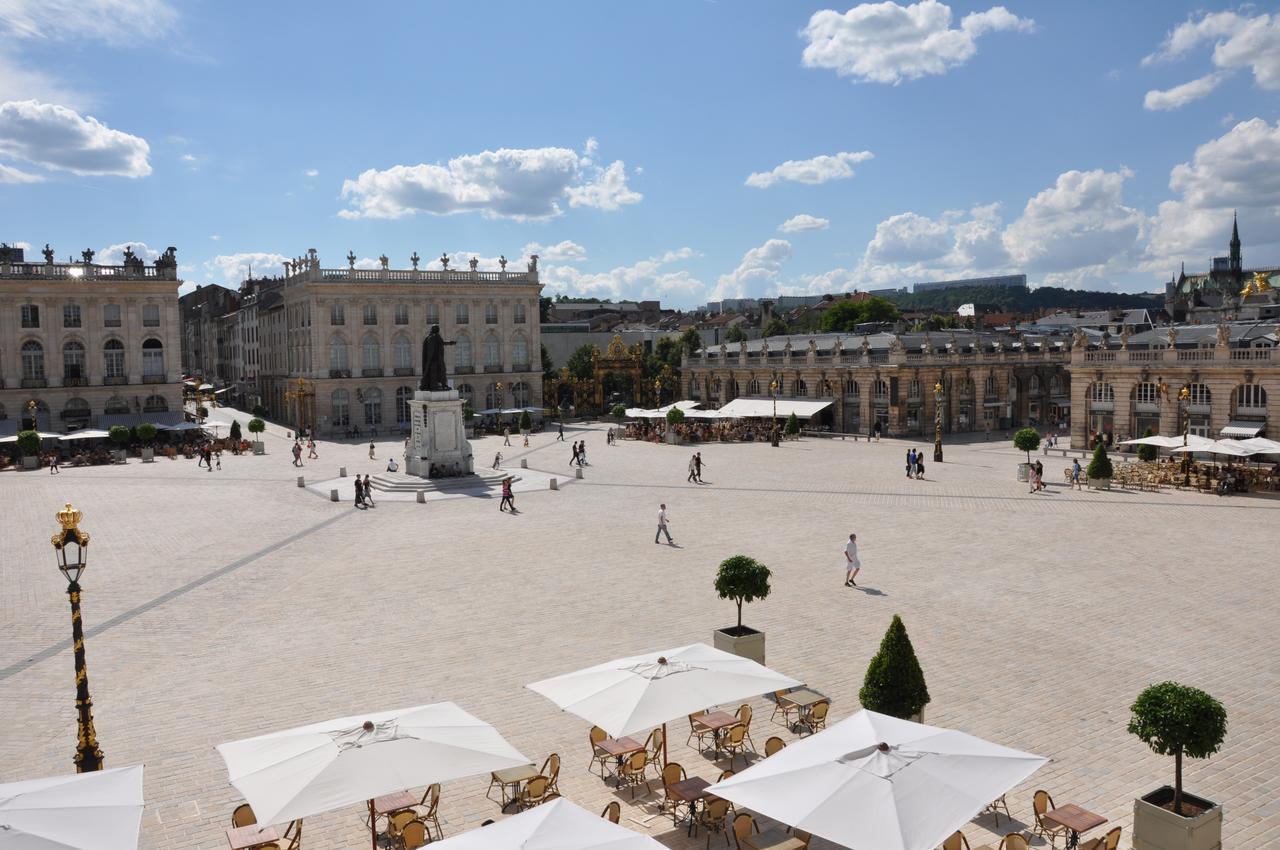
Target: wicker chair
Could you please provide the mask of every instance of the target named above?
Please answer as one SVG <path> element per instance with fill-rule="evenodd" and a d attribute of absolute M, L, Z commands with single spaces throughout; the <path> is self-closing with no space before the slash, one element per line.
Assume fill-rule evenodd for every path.
<path fill-rule="evenodd" d="M 642 782 L 646 785 L 647 793 L 653 791 L 648 776 L 648 759 L 646 751 L 642 750 L 630 755 L 621 765 L 618 772 L 619 784 L 628 784 L 632 786 L 632 799 L 635 798 L 636 787 Z"/>
<path fill-rule="evenodd" d="M 1030 850 L 1029 844 L 1026 838 L 1020 833 L 1010 833 L 1003 838 L 998 846 L 998 850 Z"/>
<path fill-rule="evenodd" d="M 826 727 L 826 721 L 830 705 L 829 700 L 823 700 L 809 706 L 802 712 L 799 722 L 807 728 L 812 733 Z"/>
<path fill-rule="evenodd" d="M 601 817 L 617 825 L 620 820 L 620 803 L 616 800 L 610 802 L 601 813 Z"/>
<path fill-rule="evenodd" d="M 1059 837 L 1066 838 L 1069 832 L 1067 827 L 1044 820 L 1043 815 L 1056 807 L 1052 798 L 1045 790 L 1035 790 L 1033 797 L 1033 810 L 1035 825 L 1032 832 L 1048 841 L 1051 847 L 1056 847 L 1056 841 Z"/>
<path fill-rule="evenodd" d="M 425 810 L 418 814 L 418 818 L 428 827 L 428 837 L 431 833 L 430 827 L 434 827 L 437 841 L 443 838 L 438 812 L 441 790 L 441 784 L 434 783 L 427 788 L 418 806 Z"/>
<path fill-rule="evenodd" d="M 970 850 L 970 846 L 967 839 L 961 831 L 957 830 L 942 843 L 941 850 Z"/>
<path fill-rule="evenodd" d="M 771 756 L 786 747 L 785 741 L 781 738 L 777 736 L 772 736 L 766 740 L 764 753 L 766 757 Z"/>
<path fill-rule="evenodd" d="M 539 775 L 527 781 L 517 797 L 517 809 L 523 811 L 543 803 L 549 791 L 550 781 L 547 776 Z"/>
<path fill-rule="evenodd" d="M 253 825 L 257 824 L 256 816 L 249 804 L 245 803 L 236 807 L 232 815 L 232 827 L 236 828 Z"/>
<path fill-rule="evenodd" d="M 740 753 L 744 759 L 744 763 L 748 762 L 745 754 L 747 749 L 746 738 L 747 733 L 746 728 L 742 723 L 738 723 L 731 727 L 721 742 L 720 749 L 729 753 L 731 758 L 730 764 L 731 768 L 735 759 Z"/>
<path fill-rule="evenodd" d="M 600 743 L 608 738 L 607 734 L 601 727 L 593 726 L 589 734 L 589 741 L 592 751 L 592 759 L 589 763 L 588 770 L 593 772 L 595 767 L 599 766 L 601 778 L 604 779 L 606 769 L 613 756 L 598 746 Z"/>
<path fill-rule="evenodd" d="M 798 714 L 799 708 L 792 703 L 786 702 L 784 698 L 793 689 L 782 689 L 774 692 L 770 696 L 775 705 L 773 713 L 771 717 L 771 721 L 775 720 L 779 713 L 783 714 L 784 725 L 791 726 L 795 722 L 789 717 L 793 712 Z"/>
<path fill-rule="evenodd" d="M 646 742 L 645 747 L 648 757 L 649 763 L 660 766 L 663 762 L 662 756 L 663 746 L 663 731 L 661 726 L 652 730 Z"/>
<path fill-rule="evenodd" d="M 759 831 L 752 815 L 744 812 L 740 812 L 735 815 L 732 824 L 732 830 L 738 850 L 743 850 L 742 840 Z"/>
<path fill-rule="evenodd" d="M 544 762 L 539 772 L 548 779 L 548 794 L 552 793 L 559 794 L 558 781 L 561 760 L 557 753 L 551 753 Z"/>
<path fill-rule="evenodd" d="M 729 843 L 729 838 L 727 830 L 728 814 L 730 810 L 730 802 L 720 798 L 708 798 L 704 805 L 698 810 L 697 819 L 697 824 L 707 832 L 706 847 L 709 848 L 712 834 L 724 834 L 727 847 Z"/>
<path fill-rule="evenodd" d="M 422 821 L 414 819 L 405 824 L 398 838 L 398 846 L 404 850 L 413 850 L 426 846 L 429 840 L 426 826 Z"/>
<path fill-rule="evenodd" d="M 704 739 L 709 737 L 714 739 L 715 735 L 715 731 L 701 723 L 698 719 L 702 714 L 690 714 L 688 717 L 690 725 L 690 733 L 685 744 L 689 745 L 696 737 L 699 749 L 705 749 Z"/>
<path fill-rule="evenodd" d="M 661 811 L 670 810 L 674 815 L 685 801 L 670 795 L 670 786 L 687 778 L 685 770 L 679 763 L 669 762 L 662 768 L 661 775 L 664 792 L 664 799 L 661 805 Z"/>
<path fill-rule="evenodd" d="M 1117 826 L 1112 829 L 1103 837 L 1092 839 L 1080 845 L 1080 850 L 1117 850 L 1121 835 L 1122 828 Z"/>
<path fill-rule="evenodd" d="M 406 809 L 389 813 L 387 817 L 387 836 L 393 843 L 399 842 L 406 826 L 415 821 L 421 823 L 412 809 Z"/>

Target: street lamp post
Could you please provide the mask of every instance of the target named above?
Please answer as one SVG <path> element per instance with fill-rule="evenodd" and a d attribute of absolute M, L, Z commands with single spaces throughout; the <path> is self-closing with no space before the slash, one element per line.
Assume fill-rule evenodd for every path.
<path fill-rule="evenodd" d="M 92 703 L 89 692 L 80 605 L 80 587 L 78 580 L 87 567 L 87 550 L 91 537 L 77 528 L 82 513 L 68 503 L 56 515 L 62 529 L 52 536 L 51 543 L 55 550 L 59 568 L 69 581 L 68 588 L 72 613 L 73 647 L 76 673 L 77 747 L 74 761 L 78 773 L 102 770 L 104 756 L 98 746 L 92 713 Z"/>
<path fill-rule="evenodd" d="M 777 391 L 779 387 L 778 381 L 775 379 L 770 382 L 770 387 L 773 407 L 772 420 L 771 435 L 770 439 L 772 447 L 778 447 L 779 443 L 777 423 Z"/>
<path fill-rule="evenodd" d="M 1188 440 L 1190 415 L 1189 411 L 1191 394 L 1189 386 L 1184 385 L 1180 390 L 1178 395 L 1180 411 L 1183 419 L 1183 448 L 1187 448 Z M 1191 461 L 1190 453 L 1184 451 L 1182 459 L 1182 469 L 1184 476 L 1184 486 L 1189 486 L 1190 481 L 1189 476 Z"/>
<path fill-rule="evenodd" d="M 943 421 L 942 412 L 943 386 L 940 380 L 935 383 L 934 391 L 935 409 L 935 435 L 933 460 L 937 463 L 943 462 L 942 434 L 942 425 Z"/>
<path fill-rule="evenodd" d="M 662 383 L 660 378 L 655 378 L 654 382 L 655 400 L 655 408 L 660 407 L 661 405 L 661 393 Z"/>

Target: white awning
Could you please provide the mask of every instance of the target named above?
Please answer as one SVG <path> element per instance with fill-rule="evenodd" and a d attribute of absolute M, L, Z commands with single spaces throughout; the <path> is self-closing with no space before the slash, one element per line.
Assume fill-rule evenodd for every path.
<path fill-rule="evenodd" d="M 774 400 L 770 398 L 737 398 L 721 407 L 718 411 L 722 418 L 772 417 L 774 413 Z M 779 417 L 788 417 L 793 413 L 799 418 L 809 418 L 831 405 L 832 399 L 812 401 L 780 398 L 776 402 L 776 412 Z"/>
<path fill-rule="evenodd" d="M 1265 427 L 1266 423 L 1251 422 L 1245 421 L 1230 421 L 1227 426 L 1222 429 L 1221 436 L 1235 438 L 1252 438 L 1257 436 Z"/>

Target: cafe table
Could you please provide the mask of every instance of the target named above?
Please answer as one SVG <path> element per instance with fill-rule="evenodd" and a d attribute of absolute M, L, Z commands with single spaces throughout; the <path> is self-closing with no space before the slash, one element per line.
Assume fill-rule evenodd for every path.
<path fill-rule="evenodd" d="M 1047 820 L 1067 828 L 1070 832 L 1066 846 L 1070 850 L 1074 850 L 1079 844 L 1080 834 L 1103 824 L 1107 823 L 1107 818 L 1084 809 L 1074 804 L 1068 804 L 1049 811 L 1042 815 L 1042 819 Z"/>
<path fill-rule="evenodd" d="M 227 829 L 226 833 L 231 850 L 246 850 L 263 844 L 267 844 L 278 841 L 279 835 L 274 826 L 260 826 L 255 824 L 236 828 Z"/>
<path fill-rule="evenodd" d="M 628 755 L 645 749 L 643 744 L 629 737 L 620 738 L 606 738 L 594 745 L 615 758 L 619 766 Z"/>
<path fill-rule="evenodd" d="M 678 801 L 686 804 L 689 824 L 688 834 L 692 836 L 696 823 L 695 813 L 698 801 L 707 796 L 707 789 L 713 784 L 703 777 L 692 777 L 667 786 L 665 790 L 668 796 Z M 677 806 L 672 813 L 674 825 L 679 823 L 676 813 Z"/>
<path fill-rule="evenodd" d="M 713 732 L 716 753 L 719 754 L 723 730 L 740 722 L 737 716 L 724 711 L 715 711 L 693 716 L 699 724 Z"/>
<path fill-rule="evenodd" d="M 804 842 L 780 828 L 774 827 L 759 834 L 746 837 L 741 840 L 741 845 L 756 850 L 804 850 L 805 846 Z"/>
<path fill-rule="evenodd" d="M 829 698 L 805 687 L 797 690 L 777 696 L 777 700 L 793 706 L 801 712 L 806 708 Z M 804 725 L 802 721 L 798 720 L 790 726 L 793 732 L 799 725 Z"/>
<path fill-rule="evenodd" d="M 502 810 L 518 799 L 521 785 L 539 775 L 538 769 L 532 764 L 528 764 L 491 772 L 492 782 L 499 784 L 502 797 L 501 806 Z M 511 793 L 507 794 L 510 787 Z"/>

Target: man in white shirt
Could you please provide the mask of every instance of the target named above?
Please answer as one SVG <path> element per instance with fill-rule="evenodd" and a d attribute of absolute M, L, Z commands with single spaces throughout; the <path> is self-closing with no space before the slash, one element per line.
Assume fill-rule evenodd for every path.
<path fill-rule="evenodd" d="M 846 577 L 845 586 L 850 587 L 856 587 L 855 578 L 859 571 L 861 566 L 857 551 L 856 534 L 851 533 L 844 550 L 846 571 Z"/>
<path fill-rule="evenodd" d="M 655 534 L 655 544 L 659 543 L 659 537 L 665 533 L 669 545 L 673 545 L 673 541 L 667 527 L 668 521 L 665 504 L 660 504 L 660 509 L 658 513 L 658 522 L 657 531 Z"/>

